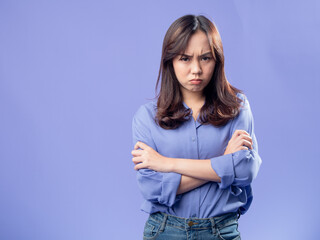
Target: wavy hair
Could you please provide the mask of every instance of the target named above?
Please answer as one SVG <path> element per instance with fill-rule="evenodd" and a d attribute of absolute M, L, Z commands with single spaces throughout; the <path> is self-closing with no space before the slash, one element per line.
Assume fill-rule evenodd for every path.
<path fill-rule="evenodd" d="M 161 61 L 158 77 L 155 90 L 157 91 L 160 79 L 161 79 L 161 86 L 159 94 L 156 96 L 157 100 L 157 112 L 155 118 L 156 123 L 161 127 L 165 129 L 174 129 L 178 127 L 191 117 L 191 109 L 186 109 L 183 104 L 183 97 L 173 67 L 173 58 L 185 51 L 190 37 L 198 30 L 202 31 L 207 35 L 213 57 L 216 62 L 214 71 L 210 81 L 203 91 L 206 101 L 200 110 L 200 115 L 199 119 L 202 124 L 211 124 L 215 126 L 224 126 L 230 120 L 237 116 L 240 111 L 241 99 L 237 97 L 237 93 L 243 93 L 243 91 L 231 85 L 227 80 L 224 69 L 224 56 L 221 38 L 217 28 L 209 19 L 202 15 L 185 15 L 174 21 L 167 31 L 163 41 Z"/>

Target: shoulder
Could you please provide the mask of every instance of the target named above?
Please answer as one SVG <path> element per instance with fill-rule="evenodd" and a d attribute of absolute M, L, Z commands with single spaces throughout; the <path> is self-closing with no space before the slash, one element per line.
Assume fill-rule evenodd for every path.
<path fill-rule="evenodd" d="M 238 113 L 237 116 L 232 119 L 230 127 L 230 136 L 232 136 L 232 135 L 236 129 L 241 129 L 246 131 L 250 134 L 252 134 L 253 131 L 254 121 L 250 106 L 248 99 L 246 95 L 242 93 L 238 93 L 237 96 L 244 102 L 242 102 Z"/>
<path fill-rule="evenodd" d="M 135 113 L 133 118 L 140 119 L 149 119 L 154 118 L 154 117 L 156 113 L 157 103 L 157 99 L 153 100 L 151 100 L 146 103 L 143 104 L 139 106 Z"/>
<path fill-rule="evenodd" d="M 242 100 L 240 108 L 240 112 L 244 110 L 246 110 L 250 109 L 249 101 L 247 97 L 244 93 L 240 93 L 240 92 L 236 94 L 238 98 Z"/>
<path fill-rule="evenodd" d="M 246 126 L 248 127 L 246 129 L 250 126 L 247 126 L 249 124 L 253 121 L 253 117 L 249 101 L 246 95 L 242 93 L 237 93 L 237 95 L 242 101 L 240 105 L 240 108 L 237 115 L 233 119 L 234 125 L 236 121 L 237 124 L 242 124 Z"/>

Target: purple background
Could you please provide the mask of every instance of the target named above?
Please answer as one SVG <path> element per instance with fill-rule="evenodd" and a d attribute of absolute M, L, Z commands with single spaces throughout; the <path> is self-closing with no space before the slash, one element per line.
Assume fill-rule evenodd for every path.
<path fill-rule="evenodd" d="M 258 177 L 253 183 L 254 199 L 250 209 L 239 221 L 239 229 L 244 240 L 288 239 L 292 240 L 317 239 L 319 232 L 319 135 L 319 104 L 320 22 L 320 1 L 247 1 L 185 1 L 96 1 L 49 1 L 1 0 L 0 6 L 0 240 L 63 240 L 142 239 L 142 233 L 147 214 L 140 211 L 142 197 L 138 189 L 131 159 L 132 142 L 131 123 L 134 112 L 156 94 L 154 89 L 158 72 L 163 38 L 167 29 L 174 20 L 186 14 L 204 14 L 216 23 L 222 38 L 225 54 L 226 75 L 230 83 L 243 90 L 249 99 L 254 116 L 259 152 L 263 161 Z"/>

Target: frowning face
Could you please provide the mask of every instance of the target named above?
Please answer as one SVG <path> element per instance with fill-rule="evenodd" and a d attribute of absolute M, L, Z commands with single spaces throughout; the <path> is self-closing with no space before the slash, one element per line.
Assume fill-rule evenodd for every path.
<path fill-rule="evenodd" d="M 181 93 L 185 96 L 190 96 L 188 95 L 198 94 L 202 95 L 203 90 L 207 85 L 210 81 L 213 74 L 215 65 L 215 61 L 212 55 L 209 42 L 206 34 L 202 31 L 198 30 L 189 39 L 187 47 L 184 53 L 176 56 L 173 60 L 173 67 L 177 78 L 180 84 Z M 198 79 L 198 81 L 193 79 Z"/>

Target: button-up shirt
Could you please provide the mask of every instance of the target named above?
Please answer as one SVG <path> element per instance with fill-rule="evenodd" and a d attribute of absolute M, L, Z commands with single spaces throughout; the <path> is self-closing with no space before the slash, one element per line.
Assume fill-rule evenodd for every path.
<path fill-rule="evenodd" d="M 201 218 L 206 218 L 218 216 L 230 212 L 239 212 L 243 215 L 249 208 L 253 199 L 251 183 L 256 177 L 262 161 L 258 153 L 258 145 L 254 130 L 254 120 L 248 99 L 243 93 L 236 94 L 244 101 L 241 106 L 239 114 L 225 125 L 220 127 L 217 127 L 210 124 L 201 124 L 199 120 L 199 114 L 196 122 L 192 116 L 178 128 L 169 130 L 161 128 L 154 120 L 157 108 L 157 99 L 148 102 L 140 106 L 133 116 L 132 124 L 133 148 L 137 141 L 143 142 L 162 155 L 171 158 L 179 158 L 194 159 L 194 161 L 201 161 L 201 159 L 210 159 L 212 168 L 217 174 L 221 178 L 221 182 L 210 181 L 196 188 L 181 194 L 176 195 L 181 179 L 181 174 L 174 172 L 158 172 L 151 169 L 144 168 L 137 170 L 137 182 L 144 199 L 141 210 L 150 214 L 159 211 L 179 217 L 188 218 L 192 217 Z M 240 150 L 233 153 L 223 155 L 226 148 L 235 130 L 239 129 L 244 130 L 249 133 L 253 140 L 252 149 L 244 150 Z M 183 102 L 184 108 L 189 109 L 185 102 Z"/>

